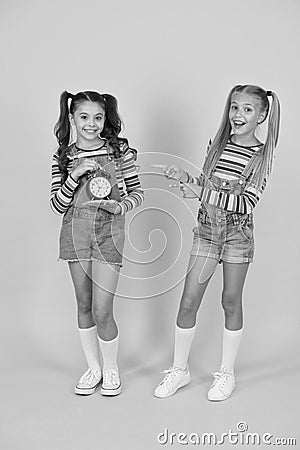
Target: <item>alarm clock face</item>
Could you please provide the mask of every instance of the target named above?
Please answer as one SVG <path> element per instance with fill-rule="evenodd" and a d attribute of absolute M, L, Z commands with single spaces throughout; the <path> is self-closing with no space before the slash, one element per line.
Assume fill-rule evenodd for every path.
<path fill-rule="evenodd" d="M 108 179 L 104 177 L 99 176 L 91 179 L 90 178 L 89 185 L 89 190 L 92 196 L 96 198 L 101 199 L 109 195 L 111 191 L 111 185 Z"/>

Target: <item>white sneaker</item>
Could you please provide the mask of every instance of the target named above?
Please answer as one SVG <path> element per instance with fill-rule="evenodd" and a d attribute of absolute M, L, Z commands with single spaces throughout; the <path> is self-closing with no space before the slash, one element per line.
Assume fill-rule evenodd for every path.
<path fill-rule="evenodd" d="M 230 397 L 235 388 L 235 380 L 233 372 L 229 371 L 222 367 L 219 372 L 213 373 L 215 379 L 210 389 L 209 389 L 207 398 L 211 401 L 221 401 L 226 399 Z"/>
<path fill-rule="evenodd" d="M 175 366 L 173 366 L 167 370 L 166 370 L 161 373 L 166 373 L 165 377 L 157 387 L 154 392 L 154 396 L 161 398 L 165 398 L 171 396 L 176 393 L 178 389 L 188 384 L 191 380 L 190 374 L 188 368 L 184 371 L 179 368 Z"/>
<path fill-rule="evenodd" d="M 101 370 L 95 369 L 91 369 L 89 368 L 81 377 L 78 383 L 75 388 L 75 393 L 81 395 L 88 395 L 93 394 L 100 383 L 102 376 Z"/>
<path fill-rule="evenodd" d="M 101 394 L 105 396 L 115 396 L 121 393 L 121 384 L 119 376 L 118 371 L 113 369 L 109 369 L 107 370 L 103 370 L 103 383 L 101 389 Z"/>

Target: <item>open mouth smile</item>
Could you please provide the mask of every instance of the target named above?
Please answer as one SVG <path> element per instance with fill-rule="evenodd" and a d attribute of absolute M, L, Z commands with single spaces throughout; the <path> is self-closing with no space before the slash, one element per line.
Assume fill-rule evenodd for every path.
<path fill-rule="evenodd" d="M 232 121 L 235 128 L 240 128 L 246 124 L 247 123 L 241 120 L 234 120 Z"/>
<path fill-rule="evenodd" d="M 93 134 L 99 131 L 97 130 L 99 129 L 84 129 L 84 133 L 85 132 L 89 134 Z"/>

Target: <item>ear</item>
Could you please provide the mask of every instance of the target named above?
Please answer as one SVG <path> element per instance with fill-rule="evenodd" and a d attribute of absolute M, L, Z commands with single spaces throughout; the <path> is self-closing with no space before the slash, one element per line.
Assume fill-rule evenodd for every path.
<path fill-rule="evenodd" d="M 262 111 L 259 116 L 258 119 L 257 123 L 258 125 L 262 123 L 265 119 L 266 117 L 267 111 Z"/>
<path fill-rule="evenodd" d="M 73 116 L 70 112 L 68 117 L 69 117 L 70 124 L 74 126 L 75 125 Z"/>

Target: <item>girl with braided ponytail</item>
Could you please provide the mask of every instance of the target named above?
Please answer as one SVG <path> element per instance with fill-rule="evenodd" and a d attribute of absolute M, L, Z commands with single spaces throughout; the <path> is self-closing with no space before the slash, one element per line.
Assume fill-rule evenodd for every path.
<path fill-rule="evenodd" d="M 222 304 L 225 316 L 225 325 L 223 333 L 223 352 L 220 370 L 214 374 L 214 381 L 208 392 L 208 399 L 212 401 L 221 401 L 229 398 L 235 388 L 234 365 L 243 331 L 242 291 L 249 265 L 253 260 L 254 252 L 253 221 L 253 210 L 260 199 L 272 170 L 274 152 L 278 139 L 280 119 L 280 105 L 276 94 L 253 85 L 237 85 L 229 92 L 220 126 L 214 139 L 208 148 L 201 176 L 194 177 L 184 170 L 173 165 L 155 165 L 163 170 L 166 178 L 177 180 L 185 198 L 198 198 L 200 202 L 198 217 L 198 226 L 193 229 L 194 237 L 188 269 L 175 327 L 175 347 L 173 363 L 162 381 L 154 391 L 155 396 L 162 398 L 172 395 L 191 380 L 188 365 L 188 358 L 196 327 L 196 316 L 206 289 L 218 263 L 223 263 L 223 283 Z M 268 118 L 268 129 L 265 143 L 260 142 L 256 136 L 257 127 Z"/>
<path fill-rule="evenodd" d="M 117 363 L 117 356 L 119 339 L 117 326 L 113 314 L 113 302 L 123 256 L 125 213 L 142 203 L 144 196 L 137 173 L 135 163 L 137 151 L 129 147 L 127 139 L 120 138 L 121 122 L 118 112 L 117 100 L 111 95 L 90 91 L 80 92 L 74 95 L 64 90 L 60 98 L 60 114 L 54 130 L 59 146 L 52 159 L 52 180 L 50 202 L 51 207 L 54 212 L 63 216 L 59 242 L 59 259 L 67 260 L 76 295 L 78 315 L 78 331 L 88 368 L 81 377 L 75 388 L 75 394 L 88 395 L 94 393 L 102 380 L 101 395 L 112 396 L 121 393 L 121 385 Z M 102 354 L 103 369 L 100 364 L 99 349 Z"/>

